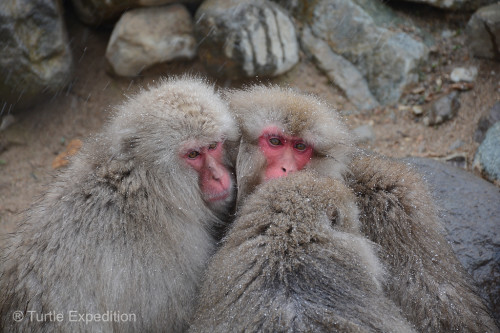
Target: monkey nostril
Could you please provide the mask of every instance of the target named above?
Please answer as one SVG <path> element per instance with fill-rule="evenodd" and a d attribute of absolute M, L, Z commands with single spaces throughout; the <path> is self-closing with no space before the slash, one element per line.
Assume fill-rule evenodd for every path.
<path fill-rule="evenodd" d="M 287 172 L 286 168 L 282 168 L 282 170 L 285 174 Z"/>

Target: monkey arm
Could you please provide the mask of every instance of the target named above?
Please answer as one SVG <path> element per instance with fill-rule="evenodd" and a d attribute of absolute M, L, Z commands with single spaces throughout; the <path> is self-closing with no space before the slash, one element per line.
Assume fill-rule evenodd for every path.
<path fill-rule="evenodd" d="M 443 235 L 444 231 L 439 221 L 436 208 L 424 182 L 418 174 L 405 164 L 380 156 L 361 153 L 352 160 L 347 182 L 357 196 L 357 204 L 360 211 L 361 230 L 368 238 L 382 247 L 381 258 L 389 269 L 391 277 L 386 287 L 386 292 L 401 307 L 409 320 L 421 331 L 444 332 L 448 331 L 483 332 L 499 332 L 473 286 L 470 278 L 458 261 Z"/>

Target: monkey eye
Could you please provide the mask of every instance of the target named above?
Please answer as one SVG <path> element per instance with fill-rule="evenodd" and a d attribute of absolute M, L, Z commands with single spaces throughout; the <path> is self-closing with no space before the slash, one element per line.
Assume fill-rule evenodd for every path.
<path fill-rule="evenodd" d="M 299 142 L 297 143 L 296 143 L 294 147 L 296 147 L 294 148 L 300 151 L 304 151 L 307 147 L 307 145 L 303 142 Z"/>
<path fill-rule="evenodd" d="M 198 151 L 194 150 L 192 151 L 190 151 L 187 155 L 187 156 L 189 159 L 193 159 L 197 158 L 200 154 Z"/>
<path fill-rule="evenodd" d="M 274 146 L 282 145 L 282 141 L 278 138 L 276 137 L 273 137 L 269 138 L 269 143 Z"/>
<path fill-rule="evenodd" d="M 213 150 L 217 148 L 218 144 L 217 142 L 213 142 L 215 143 L 211 143 L 208 147 L 209 150 Z"/>

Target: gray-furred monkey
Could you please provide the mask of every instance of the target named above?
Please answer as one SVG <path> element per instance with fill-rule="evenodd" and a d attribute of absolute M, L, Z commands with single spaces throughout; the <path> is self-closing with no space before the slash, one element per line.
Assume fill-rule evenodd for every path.
<path fill-rule="evenodd" d="M 414 332 L 411 326 L 402 316 L 398 307 L 384 295 L 382 286 L 385 272 L 375 253 L 374 244 L 361 235 L 354 193 L 340 181 L 325 177 L 321 177 L 306 171 L 301 171 L 284 178 L 274 179 L 257 187 L 244 203 L 222 246 L 215 255 L 208 267 L 202 287 L 200 300 L 190 332 L 396 332 Z"/>
<path fill-rule="evenodd" d="M 406 165 L 386 158 L 357 151 L 351 142 L 351 136 L 333 109 L 315 97 L 279 87 L 254 86 L 244 90 L 227 93 L 231 109 L 237 117 L 242 135 L 236 167 L 239 206 L 255 186 L 267 180 L 283 176 L 301 169 L 315 170 L 321 175 L 344 181 L 355 193 L 357 206 L 360 211 L 361 231 L 372 241 L 380 245 L 381 251 L 378 256 L 388 270 L 389 278 L 384 286 L 387 294 L 402 310 L 406 318 L 421 332 L 499 332 L 498 328 L 472 285 L 470 278 L 456 258 L 445 238 L 431 197 L 424 183 L 418 175 Z"/>
<path fill-rule="evenodd" d="M 227 109 L 227 104 L 214 92 L 214 88 L 200 79 L 184 77 L 165 80 L 156 86 L 141 92 L 118 107 L 116 114 L 100 135 L 96 136 L 72 161 L 71 166 L 60 175 L 41 200 L 29 210 L 25 222 L 2 251 L 0 266 L 0 327 L 3 332 L 19 332 L 132 331 L 136 332 L 157 331 L 177 332 L 185 330 L 192 313 L 201 275 L 216 245 L 210 229 L 223 221 L 228 210 L 233 205 L 234 185 L 231 173 L 232 167 L 224 148 L 233 141 L 236 145 L 239 135 L 235 122 Z M 88 323 L 75 321 L 81 315 L 102 315 L 107 313 L 126 314 L 125 319 L 99 320 L 94 316 Z M 24 312 L 24 320 L 17 322 L 13 319 L 13 311 Z M 63 315 L 62 321 L 57 320 L 55 314 Z"/>

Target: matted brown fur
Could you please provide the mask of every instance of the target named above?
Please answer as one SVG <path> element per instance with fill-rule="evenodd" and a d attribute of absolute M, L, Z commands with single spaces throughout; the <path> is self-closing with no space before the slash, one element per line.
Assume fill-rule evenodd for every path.
<path fill-rule="evenodd" d="M 376 256 L 373 244 L 361 235 L 354 195 L 341 181 L 321 177 L 306 171 L 300 171 L 286 178 L 276 179 L 259 186 L 242 207 L 222 246 L 209 265 L 201 290 L 200 302 L 190 332 L 391 332 L 413 332 L 411 326 L 402 316 L 398 307 L 384 295 L 382 287 L 385 277 L 383 268 Z"/>
<path fill-rule="evenodd" d="M 70 167 L 60 174 L 41 199 L 28 211 L 24 222 L 1 249 L 0 268 L 0 332 L 138 332 L 157 331 L 180 332 L 186 329 L 194 307 L 194 300 L 202 273 L 216 245 L 210 230 L 222 222 L 228 207 L 218 206 L 215 211 L 203 201 L 198 183 L 198 174 L 181 161 L 180 156 L 184 142 L 193 142 L 202 146 L 219 140 L 237 141 L 239 134 L 225 102 L 214 92 L 214 88 L 202 80 L 185 77 L 165 81 L 132 97 L 117 109 L 116 114 L 100 134 L 88 140 L 80 153 L 73 158 Z M 78 320 L 78 315 L 102 315 L 108 312 L 126 315 L 127 320 L 71 321 L 71 310 Z M 24 314 L 24 320 L 16 322 L 13 317 L 14 310 Z M 55 320 L 55 314 L 62 314 L 62 321 Z M 231 162 L 225 159 L 226 166 L 231 169 Z M 53 312 L 53 317 L 42 316 Z"/>

